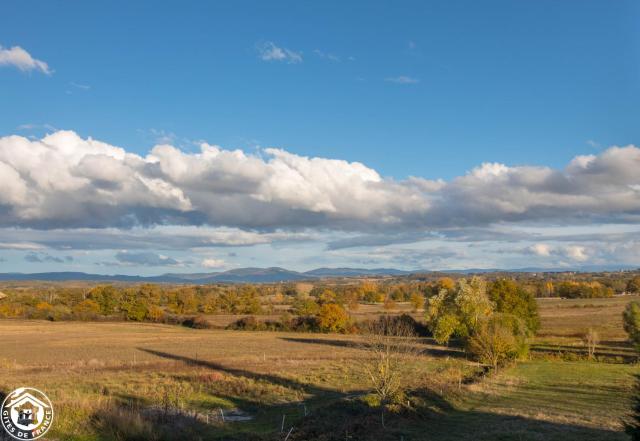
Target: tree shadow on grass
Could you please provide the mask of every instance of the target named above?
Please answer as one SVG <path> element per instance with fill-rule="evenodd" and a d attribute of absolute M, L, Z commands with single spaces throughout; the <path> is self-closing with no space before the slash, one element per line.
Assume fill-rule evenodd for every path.
<path fill-rule="evenodd" d="M 256 421 L 245 423 L 230 423 L 215 419 L 204 419 L 202 413 L 192 409 L 192 415 L 188 412 L 177 412 L 174 408 L 168 413 L 163 408 L 131 394 L 116 394 L 113 407 L 104 412 L 97 412 L 92 419 L 93 424 L 100 434 L 100 441 L 130 441 L 155 440 L 159 441 L 190 440 L 223 440 L 230 441 L 281 440 L 281 419 L 284 415 L 287 429 L 296 424 L 310 412 L 327 403 L 337 403 L 349 395 L 333 389 L 309 384 L 271 374 L 263 374 L 241 369 L 230 368 L 218 363 L 145 348 L 137 349 L 162 358 L 182 362 L 188 365 L 225 373 L 233 376 L 262 382 L 304 392 L 308 397 L 304 402 L 291 402 L 266 405 L 262 402 L 222 393 L 214 388 L 206 392 L 222 400 L 232 403 L 240 409 L 251 411 Z M 191 376 L 175 376 L 176 380 L 197 383 L 199 378 Z"/>
<path fill-rule="evenodd" d="M 403 437 L 406 441 L 423 440 L 454 441 L 466 440 L 481 441 L 584 441 L 627 441 L 628 439 L 624 432 L 620 432 L 604 429 L 532 419 L 524 417 L 473 411 L 466 412 L 454 411 L 440 418 L 433 419 L 429 425 L 429 436 L 411 435 Z"/>
<path fill-rule="evenodd" d="M 453 346 L 449 347 L 439 346 L 436 347 L 430 340 L 424 339 L 417 339 L 418 344 L 426 346 L 419 351 L 423 354 L 437 357 L 466 358 L 466 355 L 461 348 Z M 360 349 L 367 350 L 357 343 L 357 342 L 333 339 L 307 338 L 285 337 L 280 337 L 281 340 L 298 343 L 323 345 L 348 348 Z"/>
<path fill-rule="evenodd" d="M 381 409 L 368 407 L 362 400 L 347 400 L 324 407 L 310 417 L 301 421 L 288 440 L 301 441 L 336 441 L 345 440 L 372 441 L 459 441 L 463 440 L 476 441 L 618 441 L 627 440 L 625 433 L 568 424 L 563 424 L 515 416 L 503 415 L 484 412 L 458 410 L 440 395 L 425 389 L 410 391 L 407 396 L 410 405 L 385 411 L 384 424 Z"/>
<path fill-rule="evenodd" d="M 349 396 L 334 389 L 307 384 L 275 375 L 257 373 L 242 369 L 229 368 L 222 364 L 149 349 L 139 348 L 147 353 L 166 359 L 181 361 L 187 364 L 303 391 L 319 400 L 309 415 L 302 415 L 296 403 L 267 405 L 239 397 L 225 396 L 213 391 L 216 396 L 221 396 L 239 406 L 261 408 L 263 421 L 254 423 L 233 423 L 225 426 L 213 425 L 185 415 L 176 415 L 163 420 L 143 409 L 116 409 L 110 414 L 94 416 L 94 425 L 100 432 L 100 441 L 137 441 L 148 440 L 167 441 L 188 440 L 265 441 L 283 441 L 288 434 L 288 441 L 459 441 L 463 440 L 484 441 L 622 441 L 628 439 L 623 432 L 553 422 L 536 419 L 470 410 L 460 410 L 442 396 L 430 390 L 420 389 L 407 392 L 406 402 L 384 411 L 384 426 L 381 408 L 371 407 L 358 397 Z M 284 433 L 278 428 L 281 414 L 287 415 Z M 129 402 L 137 398 L 123 395 L 121 401 Z M 300 339 L 307 344 L 309 339 Z"/>
<path fill-rule="evenodd" d="M 232 368 L 223 365 L 212 361 L 208 361 L 166 352 L 143 348 L 138 348 L 138 350 L 163 358 L 176 361 L 180 361 L 190 365 L 202 367 L 217 371 L 224 372 L 234 376 L 248 378 L 253 380 L 262 381 L 292 389 L 299 390 L 312 395 L 329 394 L 337 396 L 345 395 L 333 389 L 321 387 L 272 374 L 268 374 L 258 373 L 242 369 Z"/>

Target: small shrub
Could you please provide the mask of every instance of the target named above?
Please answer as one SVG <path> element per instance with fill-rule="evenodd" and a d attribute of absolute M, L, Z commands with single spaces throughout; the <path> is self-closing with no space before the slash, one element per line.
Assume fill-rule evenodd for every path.
<path fill-rule="evenodd" d="M 370 393 L 363 396 L 362 397 L 362 401 L 368 405 L 370 407 L 376 408 L 381 406 L 381 399 L 379 395 L 375 393 Z"/>
<path fill-rule="evenodd" d="M 319 317 L 311 316 L 302 316 L 291 319 L 290 325 L 291 329 L 297 332 L 319 332 L 321 327 Z"/>
<path fill-rule="evenodd" d="M 427 326 L 419 322 L 409 315 L 407 314 L 402 314 L 397 316 L 384 315 L 375 320 L 364 321 L 357 324 L 357 331 L 362 332 L 366 332 L 373 326 L 380 330 L 387 335 L 391 334 L 396 331 L 399 326 L 407 327 L 416 336 L 428 336 L 429 332 Z"/>
<path fill-rule="evenodd" d="M 482 320 L 468 341 L 467 346 L 469 351 L 480 361 L 496 369 L 507 361 L 514 360 L 524 355 L 527 351 L 526 338 L 526 327 L 522 321 L 516 317 L 508 314 L 494 314 L 487 319 Z"/>
<path fill-rule="evenodd" d="M 152 423 L 143 419 L 140 413 L 118 408 L 112 408 L 110 409 L 102 409 L 97 415 L 94 422 L 95 426 L 106 439 L 133 441 L 144 441 L 157 439 L 154 433 L 154 427 Z"/>
<path fill-rule="evenodd" d="M 372 323 L 362 335 L 361 347 L 370 355 L 361 364 L 368 378 L 373 394 L 377 396 L 379 403 L 384 406 L 396 403 L 397 399 L 403 396 L 410 373 L 408 369 L 408 362 L 416 359 L 420 352 L 415 340 L 415 335 L 410 325 L 399 320 L 389 323 L 382 321 Z"/>
<path fill-rule="evenodd" d="M 209 321 L 205 317 L 201 316 L 195 316 L 197 317 L 187 318 L 182 322 L 183 326 L 184 326 L 196 329 L 210 329 L 213 327 Z"/>
<path fill-rule="evenodd" d="M 252 316 L 247 316 L 249 317 L 244 317 L 239 319 L 227 326 L 227 329 L 238 330 L 245 330 L 249 331 L 260 330 L 259 328 L 260 324 L 256 317 Z"/>

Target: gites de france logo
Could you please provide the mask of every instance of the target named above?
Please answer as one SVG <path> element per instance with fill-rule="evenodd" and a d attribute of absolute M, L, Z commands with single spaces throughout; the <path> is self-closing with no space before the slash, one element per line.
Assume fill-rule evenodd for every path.
<path fill-rule="evenodd" d="M 32 388 L 19 388 L 9 394 L 4 400 L 0 409 L 1 423 L 3 428 L 11 437 L 21 440 L 28 440 L 41 438 L 51 428 L 54 416 L 53 407 L 47 396 L 39 390 Z"/>

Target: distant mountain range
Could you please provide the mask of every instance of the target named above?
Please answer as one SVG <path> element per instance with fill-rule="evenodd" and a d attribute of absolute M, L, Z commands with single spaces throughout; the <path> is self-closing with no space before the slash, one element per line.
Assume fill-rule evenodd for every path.
<path fill-rule="evenodd" d="M 181 273 L 169 273 L 157 276 L 104 275 L 79 272 L 15 273 L 0 273 L 0 281 L 17 280 L 60 281 L 116 281 L 120 282 L 185 283 L 205 284 L 210 283 L 266 283 L 309 280 L 316 280 L 320 278 L 327 278 L 373 276 L 377 277 L 407 275 L 413 272 L 394 269 L 326 268 L 320 268 L 305 272 L 293 271 L 278 267 L 269 268 L 241 268 L 220 272 L 179 274 Z"/>
<path fill-rule="evenodd" d="M 13 273 L 0 273 L 0 281 L 20 280 L 49 281 L 95 281 L 141 283 L 173 283 L 180 284 L 191 283 L 196 284 L 219 283 L 266 283 L 300 281 L 307 280 L 311 281 L 326 278 L 399 276 L 434 272 L 426 270 L 407 271 L 389 268 L 366 269 L 360 268 L 320 268 L 304 272 L 293 271 L 278 267 L 268 268 L 241 268 L 221 272 L 201 273 L 169 273 L 157 276 L 104 275 L 79 272 Z M 597 266 L 585 266 L 573 268 L 533 268 L 507 269 L 481 269 L 477 268 L 457 270 L 436 271 L 440 273 L 478 274 L 485 273 L 508 272 L 565 272 L 570 271 L 583 272 L 613 271 L 639 269 L 637 266 L 621 265 L 601 265 Z"/>

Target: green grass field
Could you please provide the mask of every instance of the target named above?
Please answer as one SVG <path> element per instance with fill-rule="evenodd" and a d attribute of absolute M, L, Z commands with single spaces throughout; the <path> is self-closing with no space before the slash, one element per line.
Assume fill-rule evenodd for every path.
<path fill-rule="evenodd" d="M 565 361 L 562 357 L 533 355 L 531 359 L 476 381 L 465 381 L 480 370 L 476 364 L 461 358 L 459 351 L 424 342 L 424 352 L 410 365 L 408 406 L 398 414 L 388 413 L 383 429 L 380 416 L 360 399 L 369 387 L 360 365 L 367 352 L 354 345 L 355 336 L 209 330 L 198 330 L 166 325 L 123 323 L 54 323 L 38 321 L 0 320 L 2 342 L 0 388 L 5 393 L 20 386 L 32 386 L 47 392 L 56 409 L 56 420 L 49 440 L 93 440 L 174 439 L 165 427 L 172 427 L 186 439 L 244 440 L 259 439 L 283 440 L 293 425 L 289 440 L 323 439 L 384 440 L 626 440 L 621 421 L 630 407 L 629 399 L 638 369 L 635 364 L 580 361 Z M 598 313 L 610 306 L 574 306 L 566 301 L 545 300 L 541 310 L 543 318 L 542 338 L 549 344 L 576 340 L 584 320 L 569 321 L 560 329 L 555 315 L 592 310 L 588 320 L 608 331 L 610 315 Z M 229 417 L 252 417 L 250 421 L 223 423 L 220 410 Z M 621 333 L 612 329 L 610 339 L 620 345 Z M 611 308 L 621 308 L 618 299 L 613 299 Z M 156 424 L 160 416 L 171 423 Z M 283 414 L 285 433 L 281 433 Z"/>

